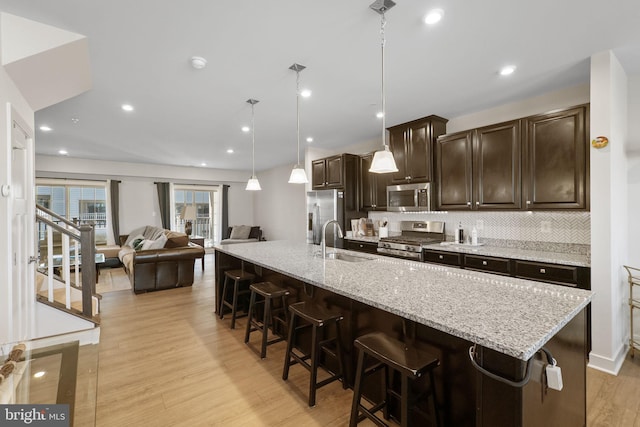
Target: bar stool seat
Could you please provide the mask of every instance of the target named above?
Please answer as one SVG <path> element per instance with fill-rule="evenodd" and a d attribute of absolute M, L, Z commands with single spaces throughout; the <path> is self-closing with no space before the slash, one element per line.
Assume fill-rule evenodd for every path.
<path fill-rule="evenodd" d="M 237 314 L 239 297 L 250 293 L 248 287 L 242 290 L 241 285 L 245 284 L 249 284 L 255 279 L 255 275 L 241 270 L 229 270 L 224 272 L 225 277 L 223 289 L 219 306 L 219 318 L 224 319 L 224 308 L 227 307 L 231 309 L 231 323 L 230 328 L 235 330 L 235 325 L 236 319 L 247 315 L 247 313 L 241 314 Z M 232 292 L 232 302 L 227 302 L 227 294 L 228 290 L 231 290 L 231 286 L 233 287 Z"/>
<path fill-rule="evenodd" d="M 247 323 L 244 342 L 248 343 L 251 332 L 258 331 L 262 332 L 261 352 L 260 353 L 261 358 L 266 358 L 266 346 L 286 340 L 285 339 L 287 321 L 286 298 L 290 293 L 289 290 L 280 287 L 270 282 L 252 283 L 249 288 L 251 292 L 248 314 L 249 320 Z M 281 335 L 268 341 L 268 331 L 270 324 L 275 335 L 276 333 L 276 321 L 282 326 Z M 256 309 L 259 304 L 263 304 L 263 318 L 261 322 L 255 319 Z M 280 307 L 273 307 L 273 300 L 280 299 Z M 262 300 L 256 301 L 256 295 L 263 296 Z M 282 314 L 285 317 L 279 317 L 278 314 Z"/>
<path fill-rule="evenodd" d="M 432 426 L 440 426 L 440 420 L 436 400 L 436 392 L 433 371 L 439 364 L 439 358 L 426 351 L 410 346 L 381 332 L 374 332 L 357 338 L 354 342 L 355 347 L 359 349 L 359 353 L 350 422 L 350 427 L 354 427 L 361 421 L 367 418 L 379 426 L 388 426 L 374 414 L 382 409 L 385 420 L 389 418 L 389 398 L 393 396 L 400 399 L 400 422 L 403 427 L 409 425 L 409 412 L 417 401 L 427 398 L 429 402 L 429 413 Z M 364 378 L 384 368 L 384 400 L 367 409 L 360 403 Z M 424 375 L 428 373 L 430 385 L 427 391 L 416 396 L 410 396 L 409 380 L 416 380 Z M 401 379 L 401 392 L 397 393 L 389 387 L 388 382 L 389 373 L 388 367 L 400 373 Z M 374 358 L 376 363 L 370 367 L 366 367 L 366 358 Z"/>
<path fill-rule="evenodd" d="M 289 306 L 290 315 L 288 340 L 283 372 L 283 380 L 287 380 L 290 366 L 298 363 L 307 369 L 310 373 L 310 379 L 308 405 L 311 407 L 315 405 L 317 389 L 334 381 L 341 379 L 346 390 L 347 384 L 344 378 L 344 364 L 341 340 L 340 322 L 343 318 L 342 314 L 309 302 L 299 302 Z M 322 381 L 317 381 L 320 359 L 323 352 L 337 360 L 338 372 L 332 372 L 325 366 L 321 367 L 331 375 Z M 296 336 L 299 331 L 311 327 L 311 349 L 308 354 L 300 353 L 294 347 Z M 335 337 L 325 339 L 326 327 L 334 324 L 335 330 Z M 297 325 L 298 320 L 304 320 L 305 324 Z"/>

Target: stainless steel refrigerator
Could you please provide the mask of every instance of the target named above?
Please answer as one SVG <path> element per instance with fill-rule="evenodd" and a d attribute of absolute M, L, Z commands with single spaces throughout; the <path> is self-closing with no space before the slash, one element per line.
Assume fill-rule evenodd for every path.
<path fill-rule="evenodd" d="M 323 225 L 330 220 L 337 220 L 343 232 L 346 232 L 345 223 L 344 190 L 319 190 L 307 192 L 307 213 L 308 217 L 307 234 L 307 243 L 320 244 L 322 237 L 321 233 Z M 328 227 L 326 238 L 327 246 L 342 248 L 344 247 L 343 239 L 338 236 L 337 227 L 333 224 Z"/>

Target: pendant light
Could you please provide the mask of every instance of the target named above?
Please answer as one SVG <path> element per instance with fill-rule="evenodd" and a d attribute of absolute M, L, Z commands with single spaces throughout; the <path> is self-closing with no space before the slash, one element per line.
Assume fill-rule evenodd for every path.
<path fill-rule="evenodd" d="M 255 118 L 254 106 L 260 101 L 254 99 L 250 99 L 245 102 L 251 104 L 252 119 L 251 123 L 252 139 L 252 174 L 246 185 L 246 190 L 253 191 L 257 191 L 262 189 L 257 178 L 255 175 Z"/>
<path fill-rule="evenodd" d="M 299 81 L 300 77 L 300 71 L 304 70 L 306 67 L 295 62 L 289 69 L 296 71 L 296 115 L 297 121 L 296 125 L 297 133 L 297 162 L 292 171 L 288 182 L 296 184 L 306 184 L 308 181 L 305 170 L 300 163 L 300 115 L 299 111 L 300 93 Z"/>
<path fill-rule="evenodd" d="M 375 152 L 369 172 L 380 173 L 390 173 L 398 171 L 394 158 L 386 142 L 386 122 L 385 99 L 385 35 L 384 31 L 386 23 L 385 12 L 395 5 L 395 2 L 391 0 L 377 0 L 369 7 L 381 15 L 381 28 L 380 32 L 381 36 L 381 90 L 382 116 L 382 136 L 383 150 Z"/>

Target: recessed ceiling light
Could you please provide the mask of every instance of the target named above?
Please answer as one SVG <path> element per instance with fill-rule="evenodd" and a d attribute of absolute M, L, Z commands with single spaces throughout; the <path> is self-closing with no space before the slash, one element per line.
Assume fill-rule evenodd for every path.
<path fill-rule="evenodd" d="M 66 150 L 62 149 L 58 151 L 58 154 L 63 155 L 68 155 L 68 152 Z"/>
<path fill-rule="evenodd" d="M 225 151 L 229 154 L 233 154 L 234 152 L 234 150 L 232 149 L 228 149 Z"/>
<path fill-rule="evenodd" d="M 380 119 L 384 117 L 384 113 L 382 112 L 378 112 L 377 114 L 376 112 L 376 117 Z"/>
<path fill-rule="evenodd" d="M 201 69 L 205 68 L 207 64 L 207 60 L 205 58 L 198 56 L 193 56 L 191 59 L 191 64 L 194 69 Z"/>
<path fill-rule="evenodd" d="M 78 117 L 74 116 L 71 119 L 72 123 L 76 124 L 81 120 Z"/>
<path fill-rule="evenodd" d="M 311 90 L 307 89 L 303 89 L 300 93 L 301 96 L 307 98 L 305 97 L 310 97 L 312 93 Z"/>
<path fill-rule="evenodd" d="M 313 138 L 312 137 L 308 137 L 307 136 L 306 141 L 309 143 L 313 142 Z"/>
<path fill-rule="evenodd" d="M 34 378 L 40 378 L 44 376 L 45 375 L 45 371 L 40 371 L 33 374 Z"/>
<path fill-rule="evenodd" d="M 134 110 L 134 107 L 132 105 L 128 104 L 124 104 L 120 107 L 125 111 L 130 112 Z"/>
<path fill-rule="evenodd" d="M 424 19 L 425 23 L 429 25 L 433 25 L 441 20 L 445 12 L 441 9 L 434 9 L 427 13 L 427 14 Z"/>
<path fill-rule="evenodd" d="M 52 131 L 52 128 L 46 125 L 41 125 L 39 129 L 42 131 L 47 132 Z"/>
<path fill-rule="evenodd" d="M 240 129 L 244 132 L 248 132 L 250 131 L 250 127 L 246 126 L 244 126 Z"/>
<path fill-rule="evenodd" d="M 510 65 L 502 68 L 499 72 L 500 75 L 505 76 L 512 74 L 516 69 L 516 67 L 512 65 Z"/>

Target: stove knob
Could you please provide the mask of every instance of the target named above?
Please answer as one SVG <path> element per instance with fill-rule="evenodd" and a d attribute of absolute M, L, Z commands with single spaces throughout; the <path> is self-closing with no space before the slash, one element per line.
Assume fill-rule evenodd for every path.
<path fill-rule="evenodd" d="M 411 246 L 407 245 L 405 246 L 405 250 L 410 252 L 414 250 L 413 249 Z"/>

